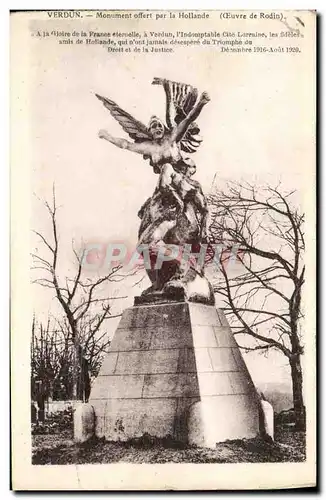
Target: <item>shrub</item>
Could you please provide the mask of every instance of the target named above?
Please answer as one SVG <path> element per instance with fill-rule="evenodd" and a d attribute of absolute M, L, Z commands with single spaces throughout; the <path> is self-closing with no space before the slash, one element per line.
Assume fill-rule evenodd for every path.
<path fill-rule="evenodd" d="M 73 411 L 72 406 L 68 408 L 54 413 L 49 413 L 46 418 L 45 422 L 32 423 L 32 434 L 56 434 L 68 430 L 72 430 L 73 422 Z"/>

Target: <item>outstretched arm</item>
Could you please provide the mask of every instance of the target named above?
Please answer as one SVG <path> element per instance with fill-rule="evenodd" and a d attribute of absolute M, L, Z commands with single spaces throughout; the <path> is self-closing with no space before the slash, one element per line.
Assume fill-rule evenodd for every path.
<path fill-rule="evenodd" d="M 186 118 L 179 123 L 174 130 L 171 135 L 171 139 L 177 142 L 181 141 L 189 126 L 199 115 L 202 109 L 210 100 L 208 95 L 205 91 L 201 96 L 198 102 L 186 117 Z"/>
<path fill-rule="evenodd" d="M 150 142 L 134 143 L 122 138 L 116 138 L 112 136 L 105 130 L 101 129 L 99 132 L 99 137 L 108 141 L 118 147 L 122 149 L 126 149 L 133 152 L 145 155 L 151 155 L 153 151 L 153 146 Z"/>

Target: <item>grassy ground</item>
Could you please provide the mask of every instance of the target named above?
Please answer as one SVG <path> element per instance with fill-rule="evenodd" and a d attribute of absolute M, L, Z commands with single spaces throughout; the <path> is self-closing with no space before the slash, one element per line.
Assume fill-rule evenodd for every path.
<path fill-rule="evenodd" d="M 81 445 L 74 444 L 71 430 L 51 434 L 33 435 L 33 451 L 32 464 L 77 464 L 126 462 L 137 463 L 228 463 L 251 462 L 300 462 L 305 460 L 305 438 L 304 433 L 295 431 L 291 426 L 279 426 L 276 430 L 274 443 L 268 443 L 258 438 L 246 440 L 236 440 L 218 444 L 214 450 L 190 447 L 177 447 L 176 443 L 166 440 L 153 440 L 150 436 L 124 443 L 108 442 L 101 440 L 93 440 Z"/>

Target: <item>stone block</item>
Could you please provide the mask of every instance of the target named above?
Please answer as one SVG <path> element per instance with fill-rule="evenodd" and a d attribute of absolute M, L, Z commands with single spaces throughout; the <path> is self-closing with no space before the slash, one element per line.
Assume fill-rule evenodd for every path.
<path fill-rule="evenodd" d="M 237 344 L 235 339 L 230 328 L 231 327 L 221 326 L 219 327 L 213 327 L 217 344 L 218 347 L 237 347 Z"/>
<path fill-rule="evenodd" d="M 221 325 L 217 311 L 214 307 L 206 305 L 190 303 L 189 308 L 191 324 L 197 326 L 219 326 Z"/>
<path fill-rule="evenodd" d="M 195 356 L 194 349 L 192 348 L 184 348 L 179 350 L 178 368 L 177 369 L 178 373 L 182 373 L 195 372 L 196 374 L 197 368 L 196 360 Z"/>
<path fill-rule="evenodd" d="M 247 367 L 239 348 L 237 346 L 236 348 L 232 348 L 233 355 L 237 364 L 238 368 L 239 371 L 243 371 L 244 372 L 250 377 Z"/>
<path fill-rule="evenodd" d="M 116 366 L 118 357 L 118 353 L 116 352 L 108 352 L 105 356 L 102 364 L 100 372 L 100 376 L 103 375 L 110 375 L 114 373 Z"/>
<path fill-rule="evenodd" d="M 213 371 L 213 368 L 210 355 L 209 354 L 209 349 L 204 347 L 202 348 L 196 348 L 195 350 L 196 368 L 198 373 L 209 372 Z"/>
<path fill-rule="evenodd" d="M 92 392 L 92 399 L 96 399 L 139 398 L 142 396 L 142 392 L 144 381 L 144 375 L 110 375 L 102 378 L 101 384 L 97 385 Z"/>
<path fill-rule="evenodd" d="M 196 397 L 190 397 L 184 398 L 182 397 L 177 399 L 177 404 L 174 422 L 174 436 L 176 440 L 184 443 L 188 443 L 188 431 L 189 415 L 191 406 L 196 402 L 200 401 L 200 396 Z"/>
<path fill-rule="evenodd" d="M 93 406 L 95 415 L 95 434 L 98 438 L 102 438 L 105 437 L 106 420 L 107 410 L 107 399 L 102 400 L 98 400 L 94 398 L 88 403 Z"/>
<path fill-rule="evenodd" d="M 93 437 L 95 433 L 95 418 L 94 409 L 92 405 L 88 403 L 76 402 L 74 403 L 73 414 L 74 438 L 75 443 L 82 443 Z"/>
<path fill-rule="evenodd" d="M 213 367 L 213 371 L 220 372 L 225 372 L 234 371 L 238 370 L 238 367 L 232 352 L 232 348 L 209 348 L 208 350 L 211 361 Z"/>
<path fill-rule="evenodd" d="M 221 309 L 216 309 L 220 322 L 221 326 L 224 326 L 229 327 L 229 324 L 227 319 L 224 313 Z"/>
<path fill-rule="evenodd" d="M 105 416 L 107 412 L 107 399 L 95 400 L 97 399 L 93 398 L 88 402 L 94 407 L 96 407 L 96 420 L 98 416 Z"/>
<path fill-rule="evenodd" d="M 190 407 L 188 426 L 189 443 L 194 445 L 215 448 L 216 443 L 234 439 L 253 438 L 259 434 L 259 418 L 257 405 L 255 401 L 248 397 L 243 395 L 227 395 L 223 396 L 202 397 L 200 402 L 196 403 Z"/>
<path fill-rule="evenodd" d="M 218 346 L 215 335 L 214 331 L 214 327 L 208 325 L 204 326 L 192 326 L 193 344 L 195 348 L 206 347 L 216 347 Z"/>
<path fill-rule="evenodd" d="M 152 398 L 167 397 L 165 398 L 177 397 L 177 393 L 179 381 L 179 374 L 160 374 L 158 375 L 150 374 L 146 376 L 144 382 L 143 394 L 143 398 Z"/>
<path fill-rule="evenodd" d="M 101 415 L 97 415 L 96 413 L 95 420 L 95 433 L 96 437 L 101 439 L 106 437 L 107 420 L 106 415 L 107 414 Z"/>
<path fill-rule="evenodd" d="M 155 328 L 151 338 L 150 349 L 177 348 L 192 347 L 193 345 L 190 322 L 188 320 L 185 324 L 173 325 L 173 328 L 161 327 Z"/>
<path fill-rule="evenodd" d="M 163 397 L 168 398 L 175 397 L 173 398 L 184 397 L 194 397 L 199 396 L 199 391 L 196 373 L 180 373 L 178 374 L 160 374 L 158 375 L 152 374 L 145 376 L 143 392 L 143 398 L 156 398 Z"/>
<path fill-rule="evenodd" d="M 124 441 L 147 434 L 161 438 L 174 435 L 174 419 L 178 401 L 174 398 L 170 399 L 166 398 L 147 399 L 140 399 L 110 400 L 108 406 L 105 434 L 106 439 L 117 441 Z"/>
<path fill-rule="evenodd" d="M 233 395 L 234 391 L 230 380 L 229 373 L 225 373 L 221 372 L 219 373 L 213 372 L 211 373 L 202 373 L 198 374 L 198 379 L 200 394 L 202 396 L 225 395 L 229 394 Z"/>
<path fill-rule="evenodd" d="M 263 436 L 267 436 L 274 440 L 274 413 L 272 405 L 267 401 L 265 400 L 261 400 L 261 406 L 263 425 L 263 433 L 262 431 Z"/>
<path fill-rule="evenodd" d="M 176 373 L 178 365 L 179 351 L 178 349 L 160 349 L 162 350 L 141 351 L 120 352 L 117 363 L 115 374 L 139 374 L 162 373 Z"/>
<path fill-rule="evenodd" d="M 177 324 L 183 324 L 187 321 L 189 322 L 188 304 L 184 303 L 175 303 L 173 304 L 152 305 L 146 306 L 135 306 L 125 311 L 118 326 L 118 329 L 151 327 L 154 326 L 165 326 L 170 327 Z"/>
<path fill-rule="evenodd" d="M 118 329 L 115 334 L 112 340 L 110 347 L 110 352 L 119 351 L 123 351 L 144 350 L 148 349 L 150 345 L 153 332 L 155 332 L 155 328 L 144 328 L 140 329 L 137 328 L 133 329 Z"/>
<path fill-rule="evenodd" d="M 193 403 L 188 409 L 187 430 L 187 438 L 188 444 L 192 446 L 203 447 L 207 447 L 205 436 L 206 432 L 204 427 L 203 408 L 202 401 L 198 400 Z M 210 447 L 215 448 L 215 443 Z"/>
<path fill-rule="evenodd" d="M 229 373 L 229 375 L 234 394 L 241 394 L 254 393 L 255 391 L 255 387 L 250 377 L 244 376 L 243 372 L 237 371 L 238 372 L 233 372 Z"/>

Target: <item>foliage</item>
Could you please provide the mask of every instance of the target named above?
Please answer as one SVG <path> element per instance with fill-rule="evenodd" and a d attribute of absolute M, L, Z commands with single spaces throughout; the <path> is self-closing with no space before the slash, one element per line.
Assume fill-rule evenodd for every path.
<path fill-rule="evenodd" d="M 53 434 L 58 434 L 62 432 L 71 432 L 73 427 L 73 411 L 72 406 L 68 408 L 54 413 L 48 414 L 46 420 L 43 422 L 32 424 L 32 435 Z"/>

